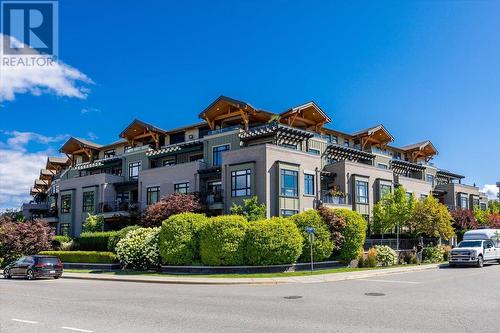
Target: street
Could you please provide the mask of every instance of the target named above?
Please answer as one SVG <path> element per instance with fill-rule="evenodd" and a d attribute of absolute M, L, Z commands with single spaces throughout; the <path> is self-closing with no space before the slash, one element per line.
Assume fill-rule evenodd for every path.
<path fill-rule="evenodd" d="M 91 281 L 66 279 L 29 281 L 25 280 L 0 280 L 1 305 L 0 318 L 0 329 L 1 333 L 20 332 L 284 332 L 302 332 L 307 331 L 332 332 L 498 332 L 500 319 L 500 265 L 494 264 L 482 268 L 446 268 L 400 274 L 393 274 L 372 278 L 326 283 L 266 285 L 224 286 L 208 286 Z"/>

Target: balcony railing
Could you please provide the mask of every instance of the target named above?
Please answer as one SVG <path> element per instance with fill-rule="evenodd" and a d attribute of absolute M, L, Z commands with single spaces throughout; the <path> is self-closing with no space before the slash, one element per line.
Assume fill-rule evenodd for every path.
<path fill-rule="evenodd" d="M 125 211 L 129 211 L 134 209 L 138 209 L 140 207 L 140 203 L 138 202 L 122 201 L 110 201 L 106 202 L 103 202 L 99 203 L 99 212 L 101 213 L 114 212 Z"/>
<path fill-rule="evenodd" d="M 234 126 L 233 126 L 217 129 L 209 131 L 207 135 L 211 135 L 223 133 L 236 130 L 241 128 L 241 126 L 240 125 L 236 125 Z"/>
<path fill-rule="evenodd" d="M 321 200 L 324 204 L 341 205 L 347 205 L 351 204 L 350 196 L 349 194 L 341 195 L 333 195 L 331 194 L 327 191 L 322 191 L 321 196 Z"/>
<path fill-rule="evenodd" d="M 211 205 L 219 203 L 223 203 L 224 196 L 223 195 L 223 191 L 224 190 L 220 189 L 218 190 L 205 192 L 201 192 L 200 195 L 201 198 L 204 203 L 210 206 Z"/>

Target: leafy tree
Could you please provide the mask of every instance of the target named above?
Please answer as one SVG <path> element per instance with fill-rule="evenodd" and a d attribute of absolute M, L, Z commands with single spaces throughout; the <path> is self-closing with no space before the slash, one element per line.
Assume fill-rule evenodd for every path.
<path fill-rule="evenodd" d="M 346 222 L 344 217 L 338 214 L 337 215 L 335 210 L 324 206 L 318 208 L 318 212 L 325 223 L 328 225 L 333 243 L 334 243 L 335 249 L 341 248 L 344 242 L 344 237 L 342 231 L 346 226 Z"/>
<path fill-rule="evenodd" d="M 394 229 L 397 225 L 402 226 L 406 225 L 412 214 L 414 203 L 413 199 L 407 197 L 405 187 L 400 186 L 392 193 L 387 194 L 374 206 L 373 213 L 373 231 L 384 234 Z"/>
<path fill-rule="evenodd" d="M 496 228 L 500 229 L 500 213 L 491 213 L 488 217 L 488 225 L 492 228 Z"/>
<path fill-rule="evenodd" d="M 162 199 L 156 203 L 151 205 L 146 208 L 142 219 L 141 224 L 146 227 L 156 227 L 161 226 L 162 222 L 175 214 L 190 212 L 197 212 L 201 210 L 201 205 L 199 199 L 195 195 L 187 194 L 174 193 L 169 196 Z"/>
<path fill-rule="evenodd" d="M 246 217 L 248 221 L 254 221 L 261 220 L 266 218 L 266 208 L 265 204 L 259 204 L 257 195 L 252 197 L 252 198 L 243 200 L 243 205 L 238 205 L 233 203 L 232 207 L 230 209 L 231 214 L 236 215 L 241 215 Z"/>
<path fill-rule="evenodd" d="M 453 225 L 456 230 L 468 230 L 475 229 L 479 226 L 478 225 L 477 221 L 473 213 L 469 210 L 459 209 L 455 209 L 450 212 L 451 215 L 453 219 Z"/>
<path fill-rule="evenodd" d="M 53 237 L 53 233 L 48 224 L 39 220 L 31 221 L 14 221 L 5 217 L 0 225 L 0 256 L 5 258 L 6 262 L 17 259 L 23 255 L 32 255 L 44 250 L 49 250 L 51 247 L 51 242 Z"/>
<path fill-rule="evenodd" d="M 500 201 L 490 200 L 488 203 L 488 210 L 492 213 L 500 213 Z"/>
<path fill-rule="evenodd" d="M 83 232 L 94 232 L 103 231 L 104 225 L 104 217 L 101 215 L 95 215 L 89 214 L 85 221 L 83 225 Z"/>
<path fill-rule="evenodd" d="M 5 221 L 5 222 L 10 221 L 20 221 L 24 220 L 24 218 L 21 210 L 17 209 L 7 209 L 1 212 L 0 213 L 0 224 Z"/>
<path fill-rule="evenodd" d="M 484 226 L 484 225 L 488 225 L 488 215 L 490 214 L 488 208 L 487 210 L 483 210 L 479 208 L 475 207 L 473 212 L 474 214 L 474 216 L 478 224 Z"/>
<path fill-rule="evenodd" d="M 413 212 L 409 221 L 409 223 L 413 230 L 418 234 L 424 234 L 433 237 L 440 237 L 446 239 L 450 239 L 454 234 L 454 229 L 452 225 L 453 219 L 446 206 L 440 203 L 433 196 L 429 196 L 421 201 L 416 202 Z"/>

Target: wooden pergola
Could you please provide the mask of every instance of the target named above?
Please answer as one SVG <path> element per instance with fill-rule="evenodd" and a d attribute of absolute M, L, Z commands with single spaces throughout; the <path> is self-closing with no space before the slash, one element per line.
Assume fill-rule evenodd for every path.
<path fill-rule="evenodd" d="M 203 111 L 199 115 L 200 118 L 206 121 L 210 129 L 213 130 L 219 128 L 235 125 L 243 125 L 244 129 L 248 130 L 250 124 L 255 122 L 262 123 L 269 121 L 273 115 L 263 110 L 258 110 L 249 104 L 245 102 L 234 99 L 224 96 L 220 96 Z"/>
<path fill-rule="evenodd" d="M 374 155 L 368 152 L 362 151 L 354 148 L 342 146 L 337 144 L 329 144 L 325 152 L 326 157 L 330 159 L 341 160 L 347 160 L 356 162 L 363 161 L 370 162 L 368 163 L 373 164 Z"/>
<path fill-rule="evenodd" d="M 136 143 L 148 140 L 153 140 L 157 149 L 161 146 L 162 142 L 167 134 L 168 133 L 164 130 L 136 119 L 131 123 L 120 133 L 119 137 L 125 139 L 129 143 L 130 147 L 135 147 Z"/>
<path fill-rule="evenodd" d="M 280 122 L 287 125 L 317 132 L 327 123 L 329 123 L 331 120 L 325 112 L 323 112 L 321 108 L 313 102 L 309 102 L 292 108 L 280 114 Z"/>
<path fill-rule="evenodd" d="M 273 143 L 278 145 L 283 144 L 297 145 L 303 141 L 312 138 L 314 135 L 314 133 L 306 131 L 300 129 L 287 126 L 275 122 L 272 123 L 256 127 L 240 133 L 239 136 L 242 141 L 246 141 L 266 137 L 270 137 L 273 139 Z"/>
<path fill-rule="evenodd" d="M 80 138 L 71 137 L 65 144 L 61 147 L 60 152 L 65 154 L 71 162 L 71 165 L 75 166 L 75 156 L 80 155 L 85 156 L 89 162 L 93 162 L 95 155 L 99 153 L 99 149 L 103 146 Z"/>
<path fill-rule="evenodd" d="M 381 150 L 385 149 L 388 144 L 394 140 L 393 136 L 392 136 L 382 124 L 366 129 L 357 132 L 353 134 L 354 139 L 361 144 L 361 148 L 363 151 L 369 142 L 372 146 L 378 146 Z"/>
<path fill-rule="evenodd" d="M 405 153 L 408 160 L 415 163 L 422 158 L 426 162 L 430 161 L 434 156 L 438 154 L 437 150 L 432 143 L 428 140 L 422 142 L 406 146 L 401 148 Z"/>

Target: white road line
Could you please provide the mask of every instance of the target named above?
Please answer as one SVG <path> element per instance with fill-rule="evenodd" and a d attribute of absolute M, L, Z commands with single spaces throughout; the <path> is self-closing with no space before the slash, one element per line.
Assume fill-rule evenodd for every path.
<path fill-rule="evenodd" d="M 359 279 L 357 280 L 366 281 L 375 282 L 390 283 L 394 283 L 411 284 L 420 284 L 421 282 L 408 281 L 392 280 L 385 280 L 367 279 Z"/>
<path fill-rule="evenodd" d="M 60 327 L 63 329 L 68 330 L 82 332 L 91 333 L 94 331 L 89 330 L 76 328 L 72 327 Z"/>
<path fill-rule="evenodd" d="M 11 320 L 13 321 L 25 323 L 32 324 L 36 324 L 39 322 L 33 321 L 20 319 L 12 318 Z"/>

